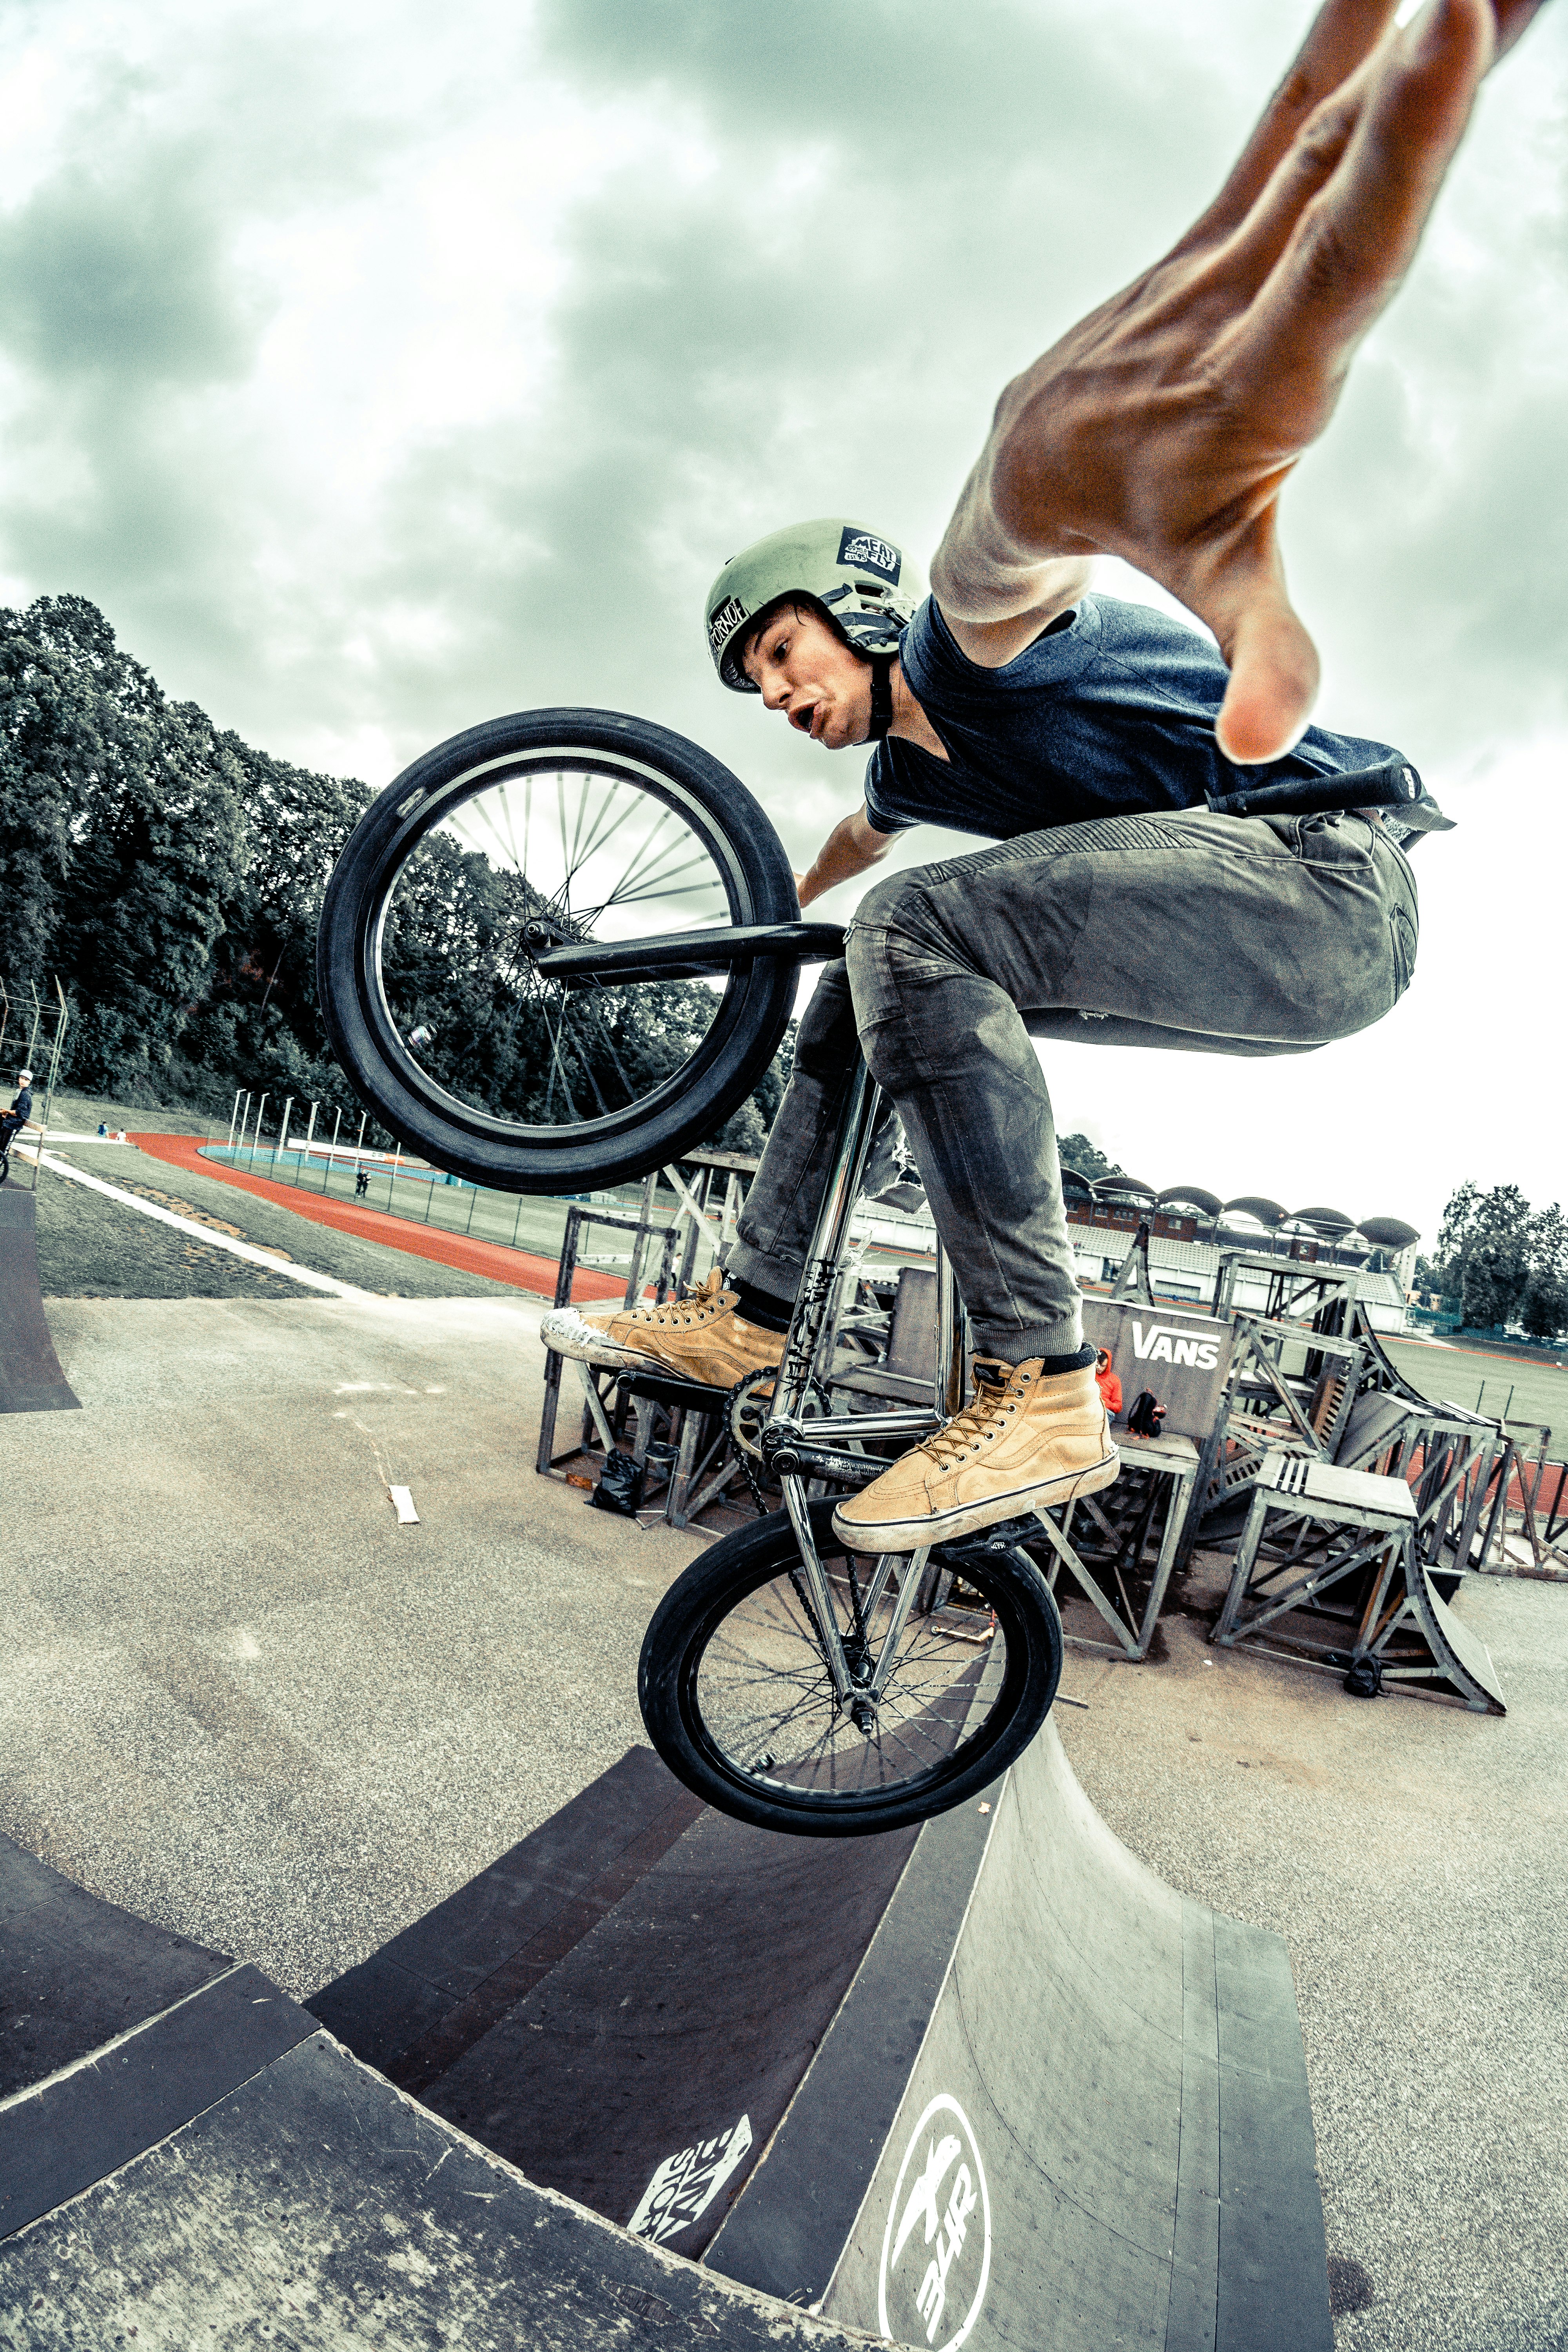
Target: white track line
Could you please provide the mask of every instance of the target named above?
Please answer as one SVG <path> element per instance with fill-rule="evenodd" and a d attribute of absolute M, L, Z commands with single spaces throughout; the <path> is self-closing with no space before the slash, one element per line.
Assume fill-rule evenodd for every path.
<path fill-rule="evenodd" d="M 374 1294 L 338 1279 L 319 1274 L 249 1244 L 226 1236 L 198 1222 L 163 1208 L 59 1160 L 47 1150 L 26 1152 L 42 1166 L 162 1223 L 254 1265 L 333 1297 L 360 1300 L 372 1298 Z"/>

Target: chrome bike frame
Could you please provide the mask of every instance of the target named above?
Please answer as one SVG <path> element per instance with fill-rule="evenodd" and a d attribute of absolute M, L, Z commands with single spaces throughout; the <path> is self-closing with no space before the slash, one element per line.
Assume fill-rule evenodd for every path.
<path fill-rule="evenodd" d="M 805 1408 L 818 1365 L 834 1338 L 830 1311 L 847 1255 L 851 1223 L 881 1106 L 883 1094 L 861 1061 L 851 1082 L 841 1119 L 839 1140 L 805 1259 L 774 1393 L 774 1409 L 759 1436 L 764 1460 L 779 1485 L 795 1538 L 837 1698 L 854 1716 L 871 1715 L 886 1683 L 928 1564 L 928 1549 L 880 1556 L 859 1604 L 861 1618 L 868 1622 L 896 1572 L 900 1589 L 877 1659 L 847 1660 L 826 1576 L 810 1526 L 806 1490 L 809 1479 L 823 1475 L 843 1484 L 866 1485 L 889 1465 L 833 1441 L 901 1438 L 912 1444 L 938 1428 L 955 1407 L 963 1361 L 956 1287 L 945 1253 L 938 1244 L 938 1344 L 931 1407 L 805 1419 Z"/>

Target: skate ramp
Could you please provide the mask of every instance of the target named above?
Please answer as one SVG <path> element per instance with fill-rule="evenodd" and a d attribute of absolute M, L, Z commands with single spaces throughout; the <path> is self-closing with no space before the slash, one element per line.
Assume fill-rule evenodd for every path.
<path fill-rule="evenodd" d="M 0 1413 L 80 1409 L 59 1365 L 43 1308 L 38 1282 L 36 1226 L 36 1195 L 9 1184 L 0 1187 Z"/>
<path fill-rule="evenodd" d="M 773 2146 L 710 2251 L 712 2267 L 900 2342 L 1087 2352 L 1100 2346 L 1328 2352 L 1331 2342 L 1321 2218 L 1304 2062 L 1285 1946 L 1179 1896 L 1132 1857 L 1093 1811 L 1049 1725 L 996 1792 L 965 1908 L 910 2063 L 897 2046 L 872 2056 L 878 2025 L 896 2015 L 906 1946 L 920 1941 L 896 1901 L 851 1996 Z M 876 2109 L 879 2147 L 847 2145 L 845 2122 Z M 975 1817 L 947 1817 L 961 1835 Z"/>
<path fill-rule="evenodd" d="M 0 1837 L 0 1948 L 10 2078 L 0 2100 L 0 2342 L 26 2346 L 278 2342 L 300 2352 L 338 2352 L 345 2343 L 461 2346 L 466 2352 L 588 2352 L 644 2343 L 721 2346 L 735 2352 L 828 2352 L 864 2341 L 715 2277 L 536 2187 L 361 2063 L 265 1977 L 98 1901 Z"/>
<path fill-rule="evenodd" d="M 122 2283 L 134 2275 L 195 2341 L 245 2312 L 288 2323 L 298 2345 L 337 2344 L 345 2313 L 374 2313 L 387 2340 L 579 2346 L 639 2341 L 841 2342 L 867 2334 L 920 2347 L 1330 2352 L 1326 2270 L 1300 2038 L 1284 1946 L 1182 1899 L 1135 1861 L 1097 1818 L 1049 1727 L 985 1800 L 894 1838 L 837 1842 L 773 1839 L 699 1810 L 647 1752 L 636 1749 L 542 1829 L 300 2011 L 257 1975 L 172 1939 L 174 2000 L 108 2051 L 76 2062 L 0 2109 L 0 2180 L 16 2181 L 50 2100 L 67 2152 L 0 2233 L 0 2332 L 33 2293 L 82 2333 L 134 2316 Z M 134 2060 L 164 2034 L 183 2052 L 185 2119 L 145 2093 Z M 103 1978 L 124 1916 L 105 1906 L 88 1972 Z M 132 2011 L 156 1998 L 141 1922 L 129 1921 L 127 1956 L 144 1976 Z M 68 1980 L 72 1933 L 49 1947 Z M 61 2085 L 97 2076 L 90 2099 Z"/>

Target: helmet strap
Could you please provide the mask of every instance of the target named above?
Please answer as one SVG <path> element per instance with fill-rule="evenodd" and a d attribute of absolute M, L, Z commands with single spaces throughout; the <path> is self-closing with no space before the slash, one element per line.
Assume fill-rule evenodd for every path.
<path fill-rule="evenodd" d="M 871 713 L 868 741 L 879 741 L 887 736 L 893 720 L 893 705 L 889 673 L 895 657 L 891 653 L 868 656 L 872 672 Z"/>

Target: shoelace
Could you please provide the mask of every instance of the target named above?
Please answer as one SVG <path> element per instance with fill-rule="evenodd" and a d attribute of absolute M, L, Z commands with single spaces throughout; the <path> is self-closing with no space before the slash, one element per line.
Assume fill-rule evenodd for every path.
<path fill-rule="evenodd" d="M 669 1301 L 657 1307 L 634 1310 L 639 1318 L 662 1328 L 684 1328 L 709 1318 L 722 1307 L 723 1277 L 721 1268 L 715 1266 L 700 1286 L 685 1299 Z"/>
<path fill-rule="evenodd" d="M 975 1364 L 978 1392 L 973 1402 L 916 1449 L 930 1455 L 939 1466 L 953 1466 L 968 1457 L 999 1424 L 1010 1419 L 1025 1400 L 1028 1386 L 1008 1366 Z"/>

